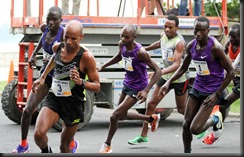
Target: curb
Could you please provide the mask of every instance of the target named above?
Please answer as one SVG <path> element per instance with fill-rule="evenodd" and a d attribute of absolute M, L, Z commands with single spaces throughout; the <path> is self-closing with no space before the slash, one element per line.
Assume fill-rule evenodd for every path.
<path fill-rule="evenodd" d="M 229 112 L 228 117 L 239 118 L 240 118 L 240 113 Z M 175 109 L 172 111 L 177 113 L 179 112 Z"/>
<path fill-rule="evenodd" d="M 229 112 L 229 115 L 227 116 L 231 117 L 240 118 L 240 113 L 237 113 Z"/>

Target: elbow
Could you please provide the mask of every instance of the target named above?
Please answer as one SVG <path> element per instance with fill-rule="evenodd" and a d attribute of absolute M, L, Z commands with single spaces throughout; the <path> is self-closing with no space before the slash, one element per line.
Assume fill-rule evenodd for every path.
<path fill-rule="evenodd" d="M 230 73 L 230 74 L 232 80 L 235 76 L 235 71 L 233 69 Z"/>
<path fill-rule="evenodd" d="M 229 70 L 231 71 L 227 71 L 226 76 L 227 77 L 231 79 L 233 79 L 235 76 L 235 71 L 233 70 Z"/>
<path fill-rule="evenodd" d="M 162 74 L 162 72 L 160 68 L 159 67 L 156 71 L 157 76 L 156 74 L 157 78 L 161 78 L 160 77 Z"/>
<path fill-rule="evenodd" d="M 94 91 L 96 93 L 100 92 L 100 83 L 97 83 L 96 87 Z"/>

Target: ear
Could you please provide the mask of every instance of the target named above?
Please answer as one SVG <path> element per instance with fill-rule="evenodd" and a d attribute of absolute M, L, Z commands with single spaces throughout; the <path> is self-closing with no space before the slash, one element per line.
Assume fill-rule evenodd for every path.
<path fill-rule="evenodd" d="M 82 34 L 80 35 L 81 41 L 84 37 L 84 34 Z"/>

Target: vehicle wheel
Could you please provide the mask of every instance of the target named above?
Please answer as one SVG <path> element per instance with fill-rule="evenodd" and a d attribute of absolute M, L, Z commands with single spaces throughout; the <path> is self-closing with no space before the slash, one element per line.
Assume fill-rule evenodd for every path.
<path fill-rule="evenodd" d="M 2 108 L 6 116 L 12 121 L 18 124 L 22 123 L 21 122 L 21 119 L 22 113 L 24 106 L 19 105 L 18 107 L 17 103 L 16 94 L 17 89 L 17 85 L 18 81 L 15 79 L 10 82 L 10 83 L 6 85 L 3 91 L 2 96 L 1 102 L 2 104 Z M 35 112 L 32 117 L 32 121 L 31 124 L 34 124 L 36 120 L 37 115 Z"/>
<path fill-rule="evenodd" d="M 173 108 L 156 108 L 156 113 L 155 111 L 156 114 L 160 113 L 161 120 L 165 120 L 168 116 L 169 117 L 173 110 Z M 146 110 L 147 109 L 136 109 L 137 112 L 141 114 L 145 114 Z"/>
<path fill-rule="evenodd" d="M 92 116 L 94 109 L 93 107 L 94 103 L 94 97 L 95 99 L 93 92 L 91 92 L 87 90 L 86 93 L 86 100 L 84 108 L 84 121 L 83 123 L 79 123 L 78 130 L 78 131 L 82 129 L 90 120 Z M 63 121 L 61 119 L 51 127 L 58 131 L 62 131 L 62 125 Z M 43 100 L 39 105 L 38 109 L 40 112 L 40 110 L 43 105 Z"/>
<path fill-rule="evenodd" d="M 157 108 L 156 111 L 157 114 L 160 113 L 161 120 L 165 120 L 166 118 L 170 116 L 173 111 L 173 108 Z"/>

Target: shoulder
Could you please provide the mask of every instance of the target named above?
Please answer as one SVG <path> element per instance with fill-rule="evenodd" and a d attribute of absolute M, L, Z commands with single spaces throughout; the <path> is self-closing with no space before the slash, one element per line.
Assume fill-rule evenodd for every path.
<path fill-rule="evenodd" d="M 149 52 L 145 50 L 146 49 L 142 46 L 141 46 L 137 53 L 139 60 L 143 60 L 147 58 L 150 58 Z"/>
<path fill-rule="evenodd" d="M 44 23 L 40 25 L 40 29 L 43 33 L 46 29 L 47 27 L 47 25 L 48 24 Z"/>
<path fill-rule="evenodd" d="M 214 37 L 212 37 L 213 43 L 213 47 L 218 49 L 222 49 L 223 51 L 223 47 L 221 43 Z"/>
<path fill-rule="evenodd" d="M 189 49 L 191 49 L 195 41 L 195 39 L 194 39 L 189 42 L 188 43 L 186 47 Z"/>
<path fill-rule="evenodd" d="M 53 52 L 56 53 L 58 50 L 61 43 L 62 42 L 56 42 L 52 47 Z"/>
<path fill-rule="evenodd" d="M 87 60 L 94 59 L 94 55 L 93 54 L 89 49 L 84 46 L 82 46 L 80 47 L 84 49 L 83 53 L 82 58 L 85 58 L 86 60 L 89 59 Z M 88 62 L 89 62 L 89 61 L 88 60 Z"/>
<path fill-rule="evenodd" d="M 123 45 L 121 39 L 118 43 L 119 48 L 122 48 Z"/>

